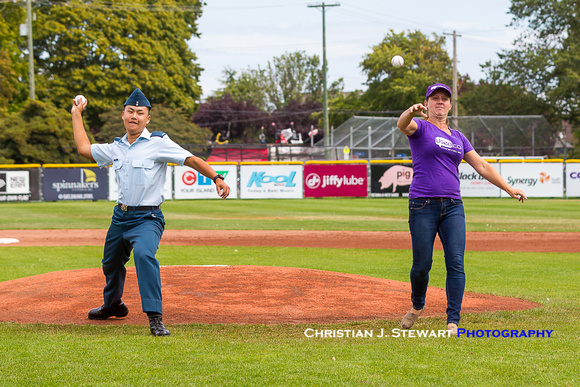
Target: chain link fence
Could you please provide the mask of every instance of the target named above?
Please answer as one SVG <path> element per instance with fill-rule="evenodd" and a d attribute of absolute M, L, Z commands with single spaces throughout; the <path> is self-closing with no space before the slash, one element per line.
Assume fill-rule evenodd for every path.
<path fill-rule="evenodd" d="M 462 132 L 470 141 L 477 152 L 484 157 L 549 157 L 554 156 L 561 140 L 554 129 L 543 116 L 461 116 L 450 118 L 449 126 Z M 345 150 L 349 149 L 351 158 L 372 159 L 389 159 L 410 158 L 410 150 L 408 141 L 405 135 L 397 129 L 397 117 L 368 117 L 354 116 L 331 132 L 330 143 L 335 150 L 330 154 L 335 155 L 337 159 L 344 158 Z M 323 146 L 322 140 L 316 146 Z"/>
<path fill-rule="evenodd" d="M 183 145 L 192 152 L 208 161 L 226 162 L 231 161 L 291 161 L 356 159 L 377 160 L 411 159 L 411 154 L 408 139 L 396 126 L 398 117 L 371 117 L 353 116 L 341 125 L 331 130 L 329 146 L 324 147 L 324 139 L 312 144 L 261 144 L 251 145 L 245 144 L 203 145 Z M 507 158 L 511 157 L 526 158 L 544 158 L 559 157 L 565 142 L 542 115 L 532 116 L 470 116 L 450 117 L 449 126 L 462 132 L 481 156 L 492 158 Z"/>

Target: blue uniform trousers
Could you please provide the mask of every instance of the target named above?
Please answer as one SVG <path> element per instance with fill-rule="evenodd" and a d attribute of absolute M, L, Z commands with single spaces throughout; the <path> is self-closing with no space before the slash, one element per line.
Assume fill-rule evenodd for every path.
<path fill-rule="evenodd" d="M 107 281 L 104 290 L 104 305 L 108 307 L 122 298 L 126 274 L 125 264 L 129 261 L 131 250 L 133 252 L 143 312 L 152 312 L 162 314 L 162 300 L 159 262 L 155 257 L 164 229 L 165 222 L 162 210 L 130 211 L 123 211 L 116 206 L 113 215 L 110 227 L 107 234 L 104 249 L 104 257 L 102 261 L 102 268 Z"/>

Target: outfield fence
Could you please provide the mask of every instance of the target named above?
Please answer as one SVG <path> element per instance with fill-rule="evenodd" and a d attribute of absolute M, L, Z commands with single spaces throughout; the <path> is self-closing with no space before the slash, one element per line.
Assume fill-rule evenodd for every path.
<path fill-rule="evenodd" d="M 297 199 L 315 197 L 399 197 L 408 195 L 413 176 L 412 160 L 350 160 L 346 161 L 306 161 L 270 162 L 262 161 L 234 162 L 210 162 L 213 168 L 225 177 L 225 181 L 231 188 L 230 199 Z M 117 185 L 114 171 L 110 168 L 100 168 L 95 164 L 25 164 L 21 165 L 0 165 L 0 201 L 8 202 L 23 201 L 98 200 L 118 200 Z M 543 159 L 487 159 L 512 187 L 522 189 L 528 197 L 548 197 L 557 198 L 580 197 L 580 160 Z M 164 192 L 164 200 L 203 199 L 218 199 L 212 180 L 187 167 L 171 164 L 167 170 Z M 462 162 L 458 169 L 462 197 L 507 197 L 507 194 L 484 179 L 468 163 Z"/>

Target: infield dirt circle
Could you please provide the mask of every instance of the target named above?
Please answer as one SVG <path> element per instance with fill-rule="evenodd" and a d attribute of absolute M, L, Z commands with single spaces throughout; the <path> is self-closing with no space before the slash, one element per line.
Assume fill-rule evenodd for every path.
<path fill-rule="evenodd" d="M 277 324 L 286 323 L 329 323 L 385 319 L 400 319 L 410 307 L 410 283 L 365 276 L 299 268 L 260 266 L 162 266 L 161 273 L 165 324 L 205 323 Z M 120 319 L 114 318 L 103 321 L 88 320 L 87 311 L 102 304 L 102 292 L 104 277 L 100 268 L 54 272 L 0 283 L 0 320 L 23 323 L 88 324 L 147 324 L 147 318 L 142 312 L 134 267 L 129 267 L 123 300 L 130 309 L 129 316 Z M 410 235 L 406 232 L 281 231 L 234 231 L 166 230 L 161 245 L 282 246 L 340 248 L 366 248 L 411 249 Z M 476 233 L 467 235 L 467 250 L 486 251 L 533 251 L 580 252 L 580 241 L 576 233 Z M 0 247 L 19 246 L 55 246 L 102 245 L 107 230 L 0 230 L 0 237 L 18 239 L 18 243 Z M 531 309 L 542 305 L 530 301 L 467 292 L 465 295 L 462 312 L 468 313 Z M 423 317 L 445 316 L 446 302 L 445 289 L 430 287 L 427 294 L 428 304 Z M 442 249 L 437 240 L 435 249 Z"/>

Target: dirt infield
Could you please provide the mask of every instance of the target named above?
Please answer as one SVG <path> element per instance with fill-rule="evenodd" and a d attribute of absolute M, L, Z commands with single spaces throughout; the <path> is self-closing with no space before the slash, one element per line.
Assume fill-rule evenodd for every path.
<path fill-rule="evenodd" d="M 298 268 L 253 266 L 165 266 L 161 271 L 164 302 L 164 321 L 169 324 L 202 323 L 278 324 L 283 323 L 328 323 L 384 319 L 399 319 L 410 308 L 410 284 L 402 282 L 364 276 Z M 135 269 L 131 267 L 128 271 L 124 300 L 131 312 L 126 318 L 92 321 L 87 318 L 88 309 L 101 305 L 104 277 L 100 269 L 85 269 L 49 273 L 0 283 L 0 320 L 24 323 L 93 324 L 147 324 L 147 318 L 141 311 Z M 411 245 L 409 233 L 405 232 L 280 231 L 230 231 L 166 230 L 161 243 L 167 245 L 284 246 L 340 248 L 372 248 L 409 249 Z M 580 239 L 576 233 L 468 233 L 467 249 L 482 251 L 535 251 L 580 252 Z M 0 238 L 19 239 L 17 246 L 43 246 L 102 245 L 107 230 L 0 230 Z M 528 301 L 466 292 L 462 312 L 467 313 L 531 309 L 541 305 Z M 430 287 L 428 291 L 428 303 L 424 317 L 445 316 L 446 301 L 444 289 Z M 442 249 L 438 240 L 435 248 Z"/>
<path fill-rule="evenodd" d="M 411 249 L 411 240 L 409 232 L 352 231 L 303 231 L 293 230 L 275 231 L 253 230 L 166 230 L 161 241 L 162 245 L 268 246 L 344 248 Z M 466 249 L 473 251 L 522 251 L 545 252 L 580 252 L 580 239 L 577 233 L 488 232 L 468 232 Z M 102 229 L 78 230 L 0 230 L 0 238 L 13 238 L 19 240 L 18 246 L 59 246 L 102 245 L 107 231 Z M 435 248 L 441 250 L 441 244 L 437 238 Z"/>

